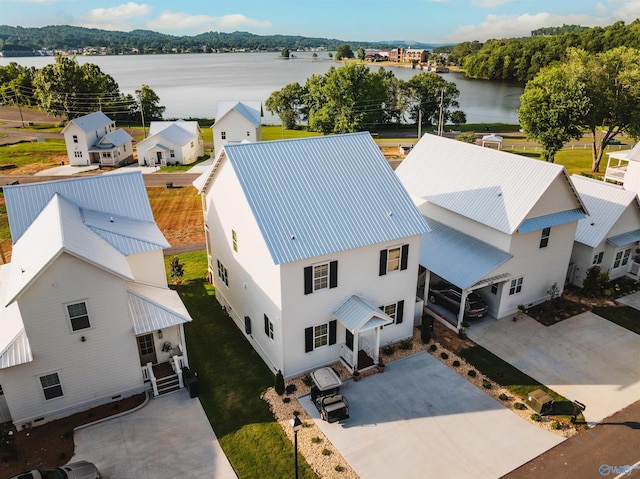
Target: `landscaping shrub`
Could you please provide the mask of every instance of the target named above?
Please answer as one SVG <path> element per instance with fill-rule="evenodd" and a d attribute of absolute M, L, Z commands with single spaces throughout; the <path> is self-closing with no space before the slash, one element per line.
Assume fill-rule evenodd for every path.
<path fill-rule="evenodd" d="M 326 448 L 322 450 L 322 455 L 327 456 L 331 454 L 331 451 Z"/>
<path fill-rule="evenodd" d="M 411 350 L 413 346 L 413 340 L 410 338 L 409 338 L 402 340 L 399 344 L 399 348 L 403 350 Z"/>
<path fill-rule="evenodd" d="M 456 360 L 454 360 L 452 364 L 455 367 L 459 367 L 461 365 L 460 361 Z"/>
<path fill-rule="evenodd" d="M 335 469 L 336 472 L 342 472 L 346 469 L 344 467 L 340 465 L 336 465 L 334 469 Z"/>
<path fill-rule="evenodd" d="M 311 387 L 313 384 L 313 380 L 310 374 L 305 374 L 302 379 L 303 384 L 304 384 L 309 387 Z"/>
<path fill-rule="evenodd" d="M 487 389 L 491 389 L 492 386 L 491 382 L 485 379 L 482 382 L 483 387 Z"/>
<path fill-rule="evenodd" d="M 509 398 L 508 397 L 506 394 L 502 393 L 499 395 L 499 399 L 503 401 L 505 401 Z"/>
<path fill-rule="evenodd" d="M 312 436 L 311 442 L 315 444 L 320 443 L 322 441 L 320 437 L 316 436 L 314 436 L 313 438 Z"/>
<path fill-rule="evenodd" d="M 596 265 L 588 269 L 583 284 L 583 295 L 590 297 L 602 297 L 605 293 L 605 289 L 607 289 L 609 285 L 609 277 L 607 272 L 601 272 L 600 267 Z"/>
<path fill-rule="evenodd" d="M 285 385 L 283 376 L 280 370 L 278 370 L 274 380 L 274 388 L 277 394 L 282 395 L 284 394 L 285 390 Z"/>
<path fill-rule="evenodd" d="M 284 397 L 282 400 L 285 404 L 290 402 L 290 398 L 288 397 Z"/>
<path fill-rule="evenodd" d="M 475 377 L 477 373 L 476 372 L 475 370 L 469 370 L 468 372 L 468 376 L 473 377 Z"/>
<path fill-rule="evenodd" d="M 526 407 L 523 403 L 519 402 L 515 402 L 513 405 L 514 409 L 520 410 L 524 410 Z"/>
<path fill-rule="evenodd" d="M 561 424 L 557 421 L 552 421 L 550 425 L 552 429 L 557 430 L 561 429 Z"/>
<path fill-rule="evenodd" d="M 533 413 L 532 415 L 531 413 L 530 419 L 535 422 L 540 422 L 542 421 L 542 417 L 537 413 Z"/>
<path fill-rule="evenodd" d="M 421 339 L 424 345 L 430 342 L 432 336 L 431 331 L 431 329 L 430 320 L 429 320 L 425 318 L 422 322 L 421 331 Z"/>
<path fill-rule="evenodd" d="M 442 359 L 446 360 L 449 357 L 447 353 L 446 352 L 442 352 L 440 355 Z"/>
<path fill-rule="evenodd" d="M 387 356 L 392 356 L 395 351 L 395 347 L 392 345 L 389 345 L 382 347 L 382 353 Z"/>
<path fill-rule="evenodd" d="M 437 350 L 437 346 L 434 344 L 433 343 L 430 347 L 430 349 L 433 353 L 434 352 Z"/>

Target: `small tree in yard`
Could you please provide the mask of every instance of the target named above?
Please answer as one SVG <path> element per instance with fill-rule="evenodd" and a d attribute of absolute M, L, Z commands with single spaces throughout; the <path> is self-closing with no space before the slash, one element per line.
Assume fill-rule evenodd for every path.
<path fill-rule="evenodd" d="M 456 140 L 473 144 L 475 144 L 476 140 L 476 134 L 473 132 L 462 132 L 455 137 Z"/>
<path fill-rule="evenodd" d="M 588 269 L 584 280 L 583 281 L 583 292 L 586 296 L 595 298 L 596 297 L 602 297 L 606 288 L 608 287 L 609 281 L 608 273 L 604 272 L 601 272 L 600 267 L 596 265 Z"/>
<path fill-rule="evenodd" d="M 284 394 L 285 390 L 285 385 L 283 376 L 280 370 L 278 370 L 274 380 L 274 388 L 277 394 L 281 395 Z"/>
<path fill-rule="evenodd" d="M 430 342 L 432 334 L 431 333 L 431 327 L 430 320 L 426 318 L 423 318 L 421 329 L 421 339 L 424 344 L 428 344 Z"/>
<path fill-rule="evenodd" d="M 547 310 L 548 310 L 552 307 L 553 301 L 561 295 L 561 292 L 557 284 L 557 282 L 554 282 L 548 289 L 546 293 L 548 301 L 547 302 Z"/>
<path fill-rule="evenodd" d="M 180 263 L 178 256 L 174 256 L 171 260 L 170 265 L 170 277 L 177 281 L 181 281 L 183 277 L 184 273 L 184 263 Z"/>

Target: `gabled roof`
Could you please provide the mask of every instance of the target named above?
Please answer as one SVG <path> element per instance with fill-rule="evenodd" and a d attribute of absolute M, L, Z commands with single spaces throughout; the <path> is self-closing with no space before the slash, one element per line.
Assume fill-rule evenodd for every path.
<path fill-rule="evenodd" d="M 280 264 L 414 236 L 428 231 L 428 226 L 368 132 L 351 134 L 278 141 L 229 145 L 224 146 L 225 154 L 237 177 L 275 264 Z M 199 182 L 205 190 L 219 165 L 214 162 L 206 180 Z"/>
<path fill-rule="evenodd" d="M 57 192 L 69 201 L 86 209 L 122 217 L 149 222 L 155 222 L 149 202 L 142 175 L 139 171 L 134 171 L 115 175 L 103 175 L 47 182 L 18 185 L 8 185 L 3 187 L 12 238 L 14 245 Z"/>
<path fill-rule="evenodd" d="M 522 223 L 556 178 L 563 177 L 569 189 L 573 187 L 563 166 L 536 160 L 509 153 L 432 135 L 426 133 L 395 171 L 409 193 L 454 212 L 508 234 L 513 234 Z M 584 209 L 577 194 L 574 190 L 576 200 L 574 209 Z"/>
<path fill-rule="evenodd" d="M 342 304 L 332 315 L 344 325 L 346 329 L 353 333 L 366 331 L 376 327 L 388 325 L 393 323 L 393 319 L 382 311 L 360 297 L 356 295 L 352 295 L 349 299 Z"/>
<path fill-rule="evenodd" d="M 612 158 L 630 161 L 640 161 L 640 141 L 631 149 L 624 150 L 618 151 L 608 152 L 607 154 Z"/>
<path fill-rule="evenodd" d="M 19 241 L 14 244 L 4 304 L 8 305 L 12 302 L 37 279 L 48 266 L 63 253 L 69 254 L 110 273 L 125 279 L 132 280 L 133 276 L 126 258 L 110 244 L 102 239 L 82 222 L 81 209 L 56 193 L 50 201 L 21 237 Z"/>
<path fill-rule="evenodd" d="M 125 144 L 132 141 L 132 137 L 123 129 L 118 129 L 100 138 L 90 149 L 90 151 L 101 151 L 116 148 Z"/>
<path fill-rule="evenodd" d="M 572 175 L 571 179 L 587 208 L 590 215 L 578 222 L 575 240 L 592 248 L 597 246 L 609 236 L 611 230 L 627 208 L 634 207 L 640 218 L 640 203 L 636 193 L 624 189 L 620 186 L 578 175 Z"/>
<path fill-rule="evenodd" d="M 183 146 L 193 140 L 198 136 L 199 128 L 197 121 L 189 121 L 179 120 L 177 121 L 157 121 L 151 122 L 149 130 L 149 136 L 145 141 L 155 136 L 159 136 L 179 145 Z"/>
<path fill-rule="evenodd" d="M 258 101 L 218 101 L 215 119 L 216 123 L 218 122 L 231 111 L 235 111 L 244 117 L 254 125 L 254 126 L 259 127 L 261 123 L 261 118 L 263 115 L 262 104 Z M 213 126 L 215 127 L 215 122 Z"/>
<path fill-rule="evenodd" d="M 83 131 L 88 133 L 109 125 L 114 122 L 101 111 L 98 111 L 93 113 L 70 120 L 63 130 L 63 133 L 70 124 L 74 124 L 77 126 Z"/>
<path fill-rule="evenodd" d="M 190 322 L 192 319 L 176 291 L 166 288 L 157 287 L 135 283 L 128 283 L 127 288 L 129 296 L 129 306 L 132 314 L 134 333 L 138 335 L 161 329 L 175 325 Z"/>

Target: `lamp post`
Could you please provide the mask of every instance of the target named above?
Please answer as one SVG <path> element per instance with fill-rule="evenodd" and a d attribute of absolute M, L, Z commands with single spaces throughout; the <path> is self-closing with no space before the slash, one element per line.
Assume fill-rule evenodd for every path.
<path fill-rule="evenodd" d="M 298 449 L 297 434 L 299 430 L 302 425 L 302 423 L 297 414 L 294 418 L 290 420 L 290 423 L 294 432 L 294 440 L 295 474 L 295 478 L 298 479 Z"/>

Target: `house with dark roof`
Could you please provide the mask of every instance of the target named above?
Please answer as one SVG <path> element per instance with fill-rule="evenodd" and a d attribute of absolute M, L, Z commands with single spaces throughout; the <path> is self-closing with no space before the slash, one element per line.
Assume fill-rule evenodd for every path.
<path fill-rule="evenodd" d="M 202 195 L 210 276 L 216 288 L 216 298 L 272 371 L 292 377 L 315 368 L 341 361 L 350 371 L 361 370 L 377 363 L 380 346 L 412 336 L 415 316 L 422 316 L 422 304 L 417 302 L 416 289 L 421 237 L 429 227 L 368 132 L 290 140 L 225 145 L 208 172 L 199 177 L 194 184 Z"/>
<path fill-rule="evenodd" d="M 61 132 L 64 136 L 70 166 L 87 166 L 93 164 L 104 166 L 119 166 L 130 163 L 133 157 L 132 137 L 122 129 L 117 129 L 114 121 L 108 118 L 103 112 L 99 111 L 70 120 Z"/>
<path fill-rule="evenodd" d="M 0 422 L 12 421 L 18 428 L 35 426 L 147 390 L 158 396 L 165 388 L 182 387 L 181 367 L 188 365 L 183 327 L 191 318 L 176 292 L 168 288 L 162 250 L 169 246 L 154 220 L 141 173 L 136 172 L 21 185 L 5 186 L 4 192 L 13 245 L 10 263 L 0 266 L 0 385 Z"/>
<path fill-rule="evenodd" d="M 261 102 L 257 101 L 218 101 L 215 118 L 215 122 L 212 126 L 214 149 L 214 157 L 219 154 L 223 146 L 230 143 L 253 142 L 258 142 L 262 140 L 261 125 L 261 120 L 264 115 Z"/>
<path fill-rule="evenodd" d="M 178 121 L 151 121 L 148 136 L 136 145 L 138 164 L 144 166 L 189 165 L 204 155 L 204 145 L 200 128 L 197 121 L 176 120 Z"/>
<path fill-rule="evenodd" d="M 490 315 L 499 318 L 512 315 L 522 305 L 529 307 L 545 301 L 549 290 L 554 284 L 562 291 L 570 259 L 578 222 L 587 216 L 587 210 L 563 166 L 428 134 L 423 136 L 395 172 L 433 231 L 422 237 L 420 260 L 422 270 L 420 284 L 424 284 L 424 298 L 436 300 L 427 290 L 430 284 L 443 282 L 458 288 L 462 295 L 461 305 L 470 292 L 479 293 L 488 305 Z M 465 309 L 460 308 L 455 318 L 445 317 L 460 329 Z"/>

